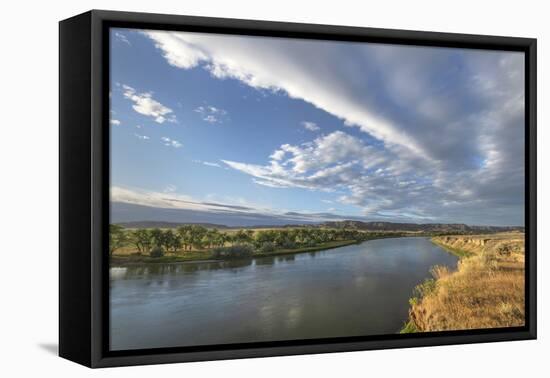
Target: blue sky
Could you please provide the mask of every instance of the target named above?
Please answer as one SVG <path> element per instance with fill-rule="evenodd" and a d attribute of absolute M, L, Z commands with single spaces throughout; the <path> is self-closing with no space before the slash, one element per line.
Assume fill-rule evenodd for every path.
<path fill-rule="evenodd" d="M 214 35 L 191 33 L 115 29 L 111 30 L 111 201 L 157 208 L 243 216 L 250 214 L 267 214 L 284 219 L 315 221 L 348 218 L 393 221 L 523 225 L 523 59 L 522 54 L 499 52 Z"/>

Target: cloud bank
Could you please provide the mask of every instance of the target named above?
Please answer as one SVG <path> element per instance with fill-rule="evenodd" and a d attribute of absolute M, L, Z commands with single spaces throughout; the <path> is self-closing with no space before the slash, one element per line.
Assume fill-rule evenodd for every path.
<path fill-rule="evenodd" d="M 118 222 L 139 220 L 153 220 L 159 213 L 156 209 L 168 210 L 174 216 L 179 213 L 179 218 L 181 222 L 181 215 L 197 217 L 201 213 L 200 219 L 204 222 L 216 222 L 227 225 L 260 225 L 314 223 L 350 219 L 338 215 L 327 213 L 317 213 L 293 212 L 280 209 L 274 209 L 251 204 L 210 202 L 197 200 L 190 196 L 174 193 L 175 187 L 170 185 L 162 192 L 158 192 L 132 189 L 115 186 L 111 187 L 110 195 L 111 199 L 111 205 L 116 209 L 113 221 Z M 137 208 L 143 218 L 136 218 L 134 212 Z M 167 212 L 159 212 L 163 215 Z"/>

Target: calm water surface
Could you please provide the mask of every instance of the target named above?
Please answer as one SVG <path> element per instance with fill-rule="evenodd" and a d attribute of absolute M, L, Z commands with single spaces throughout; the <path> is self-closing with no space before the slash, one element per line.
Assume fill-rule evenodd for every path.
<path fill-rule="evenodd" d="M 457 258 L 449 254 L 425 238 L 400 238 L 375 240 L 331 250 L 286 256 L 233 261 L 175 264 L 161 264 L 125 267 L 112 267 L 110 271 L 111 319 L 111 350 L 233 343 L 398 333 L 407 318 L 409 299 L 415 286 L 429 276 L 429 268 L 434 265 L 456 266 Z"/>

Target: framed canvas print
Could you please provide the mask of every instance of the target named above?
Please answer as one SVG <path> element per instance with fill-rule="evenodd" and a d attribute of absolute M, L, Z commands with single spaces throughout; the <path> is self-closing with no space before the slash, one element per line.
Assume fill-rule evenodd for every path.
<path fill-rule="evenodd" d="M 88 366 L 99 367 L 528 339 L 536 338 L 536 183 L 535 178 L 536 40 L 532 39 L 101 11 L 92 11 L 60 22 L 60 356 Z"/>

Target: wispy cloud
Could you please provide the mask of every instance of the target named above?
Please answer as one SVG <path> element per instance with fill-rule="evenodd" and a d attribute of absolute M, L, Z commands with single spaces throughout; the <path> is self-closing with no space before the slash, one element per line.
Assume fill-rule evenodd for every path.
<path fill-rule="evenodd" d="M 227 111 L 213 106 L 198 106 L 194 111 L 200 114 L 203 120 L 209 123 L 222 123 L 224 119 L 227 114 Z"/>
<path fill-rule="evenodd" d="M 211 167 L 214 167 L 221 168 L 221 165 L 219 163 L 206 161 L 198 160 L 193 160 L 194 163 L 196 163 Z"/>
<path fill-rule="evenodd" d="M 214 213 L 222 213 L 226 216 L 236 215 L 237 216 L 254 217 L 270 219 L 275 218 L 280 221 L 297 222 L 320 222 L 344 219 L 342 217 L 334 214 L 306 212 L 298 212 L 259 206 L 251 204 L 233 203 L 227 203 L 198 200 L 190 196 L 179 194 L 174 191 L 168 191 L 158 192 L 132 189 L 116 186 L 112 186 L 110 192 L 111 202 L 120 203 L 125 203 L 162 209 L 183 210 L 189 210 L 197 212 Z"/>
<path fill-rule="evenodd" d="M 386 162 L 384 154 L 372 147 L 366 145 L 358 139 L 341 131 L 336 131 L 330 134 L 319 137 L 312 141 L 298 145 L 284 144 L 271 155 L 271 162 L 267 165 L 261 165 L 222 160 L 225 164 L 234 169 L 254 177 L 254 182 L 261 185 L 283 188 L 293 187 L 326 191 L 333 191 L 339 186 L 347 186 L 353 181 Z"/>
<path fill-rule="evenodd" d="M 167 146 L 176 148 L 180 148 L 182 145 L 180 142 L 174 139 L 172 139 L 168 137 L 161 137 L 161 139 L 164 145 Z"/>
<path fill-rule="evenodd" d="M 305 121 L 301 122 L 302 126 L 306 129 L 310 131 L 319 131 L 320 129 L 320 128 L 316 123 L 308 121 Z"/>
<path fill-rule="evenodd" d="M 115 32 L 114 34 L 116 39 L 119 41 L 120 41 L 131 46 L 131 44 L 130 42 L 124 34 L 120 32 Z"/>
<path fill-rule="evenodd" d="M 138 113 L 152 118 L 156 122 L 160 124 L 164 123 L 165 121 L 172 122 L 176 122 L 176 118 L 173 114 L 173 110 L 165 106 L 153 98 L 151 92 L 139 93 L 133 88 L 127 85 L 122 85 L 124 97 L 133 102 L 132 108 Z"/>
<path fill-rule="evenodd" d="M 136 133 L 133 135 L 139 139 L 144 140 L 149 140 L 150 138 L 149 136 L 143 135 L 141 135 Z"/>
<path fill-rule="evenodd" d="M 164 190 L 165 193 L 172 193 L 176 191 L 177 187 L 175 185 L 169 184 L 171 185 L 167 185 Z"/>

